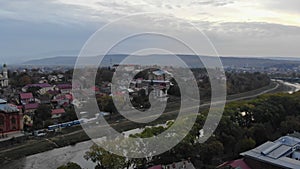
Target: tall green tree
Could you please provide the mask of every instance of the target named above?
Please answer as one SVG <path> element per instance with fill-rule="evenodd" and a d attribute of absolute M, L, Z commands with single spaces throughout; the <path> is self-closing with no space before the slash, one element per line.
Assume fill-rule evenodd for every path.
<path fill-rule="evenodd" d="M 122 157 L 109 152 L 104 149 L 103 148 L 96 145 L 93 145 L 88 152 L 87 151 L 84 157 L 86 160 L 90 160 L 97 164 L 97 166 L 96 167 L 100 169 L 119 169 L 124 168 L 127 166 L 126 159 L 125 157 Z"/>

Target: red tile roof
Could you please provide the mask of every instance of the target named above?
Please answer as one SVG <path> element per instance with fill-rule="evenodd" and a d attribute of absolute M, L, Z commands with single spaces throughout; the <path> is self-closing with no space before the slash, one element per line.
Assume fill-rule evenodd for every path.
<path fill-rule="evenodd" d="M 24 106 L 25 110 L 32 109 L 36 109 L 40 106 L 39 105 L 38 103 L 29 103 L 31 104 L 27 104 Z"/>
<path fill-rule="evenodd" d="M 65 97 L 69 100 L 73 100 L 73 96 L 70 94 L 66 94 Z"/>
<path fill-rule="evenodd" d="M 52 115 L 55 114 L 61 114 L 65 113 L 65 110 L 63 109 L 55 109 L 54 110 L 53 109 L 51 113 Z"/>
<path fill-rule="evenodd" d="M 33 94 L 31 93 L 20 93 L 20 98 L 23 99 L 29 99 L 33 98 Z"/>
<path fill-rule="evenodd" d="M 72 85 L 70 84 L 58 84 L 56 87 L 60 89 L 72 89 Z"/>

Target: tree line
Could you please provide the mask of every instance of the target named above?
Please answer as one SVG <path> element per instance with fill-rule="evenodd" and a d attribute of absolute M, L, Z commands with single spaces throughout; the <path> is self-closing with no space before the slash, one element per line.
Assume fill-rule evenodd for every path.
<path fill-rule="evenodd" d="M 217 128 L 212 137 L 208 139 L 205 143 L 201 144 L 197 141 L 207 116 L 208 111 L 201 112 L 198 116 L 195 125 L 187 136 L 176 146 L 170 150 L 158 156 L 146 159 L 130 159 L 130 161 L 124 157 L 114 155 L 95 145 L 87 152 L 85 158 L 90 159 L 98 164 L 98 167 L 103 169 L 114 168 L 125 168 L 130 165 L 134 165 L 137 168 L 146 168 L 145 166 L 160 164 L 170 164 L 186 159 L 190 159 L 196 168 L 214 168 L 224 161 L 231 160 L 238 158 L 240 153 L 248 150 L 260 145 L 269 140 L 275 140 L 281 136 L 297 131 L 300 132 L 300 92 L 292 94 L 280 93 L 263 95 L 255 99 L 250 100 L 233 102 L 226 105 L 222 118 Z M 166 127 L 151 127 L 145 128 L 143 132 L 138 134 L 132 136 L 142 138 L 155 136 L 168 128 Z"/>

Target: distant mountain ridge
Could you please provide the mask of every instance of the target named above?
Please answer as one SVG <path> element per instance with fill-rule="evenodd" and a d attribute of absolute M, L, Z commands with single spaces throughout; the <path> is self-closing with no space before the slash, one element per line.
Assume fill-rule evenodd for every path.
<path fill-rule="evenodd" d="M 300 60 L 292 60 L 277 58 L 256 58 L 244 57 L 246 58 L 238 57 L 220 57 L 224 67 L 254 67 L 258 68 L 269 67 L 293 66 L 300 65 Z M 21 65 L 26 65 L 55 66 L 74 66 L 78 57 L 72 56 L 58 56 L 56 57 L 49 58 L 30 60 Z M 106 55 L 102 61 L 101 66 L 108 66 L 111 64 L 118 64 L 129 55 L 123 54 L 115 54 L 113 55 Z M 191 67 L 203 67 L 203 65 L 197 56 L 193 55 L 176 55 L 181 59 L 188 65 Z M 155 56 L 159 59 L 166 61 L 174 56 L 170 55 L 150 55 L 155 57 Z M 95 57 L 86 57 L 86 62 L 94 63 Z M 200 56 L 205 59 L 209 59 L 213 57 L 205 56 Z M 134 57 L 140 57 L 139 55 Z"/>
<path fill-rule="evenodd" d="M 21 64 L 24 65 L 74 65 L 76 61 L 76 57 L 68 56 L 58 56 L 56 57 L 55 57 L 39 59 L 30 60 L 23 63 Z"/>

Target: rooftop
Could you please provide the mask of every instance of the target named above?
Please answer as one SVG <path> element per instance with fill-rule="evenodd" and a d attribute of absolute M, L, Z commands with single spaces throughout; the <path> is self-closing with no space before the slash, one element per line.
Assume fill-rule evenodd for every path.
<path fill-rule="evenodd" d="M 56 87 L 60 89 L 72 89 L 72 85 L 70 84 L 58 84 Z"/>
<path fill-rule="evenodd" d="M 18 112 L 19 112 L 19 109 L 17 108 L 18 107 L 12 104 L 8 104 L 7 101 L 6 101 L 2 99 L 0 99 L 0 111 L 7 113 Z"/>
<path fill-rule="evenodd" d="M 284 136 L 273 142 L 269 141 L 263 144 L 258 147 L 243 153 L 241 153 L 242 156 L 247 157 L 263 162 L 271 164 L 277 166 L 285 168 L 300 168 L 300 161 L 295 159 L 291 157 L 294 152 L 300 149 L 300 139 L 295 137 L 289 136 Z"/>
<path fill-rule="evenodd" d="M 51 113 L 52 115 L 57 114 L 61 114 L 65 113 L 65 110 L 63 109 L 54 109 L 54 111 L 53 109 Z"/>
<path fill-rule="evenodd" d="M 20 93 L 20 98 L 23 99 L 29 99 L 33 98 L 33 94 L 31 93 Z"/>
<path fill-rule="evenodd" d="M 160 76 L 166 74 L 171 75 L 171 73 L 167 71 L 161 70 L 155 70 L 157 71 L 153 71 L 152 73 L 157 76 Z"/>
<path fill-rule="evenodd" d="M 0 104 L 6 104 L 8 102 L 6 100 L 0 99 Z"/>
<path fill-rule="evenodd" d="M 25 110 L 33 109 L 37 109 L 39 106 L 39 104 L 37 103 L 30 103 L 28 104 L 27 104 L 24 106 Z"/>

